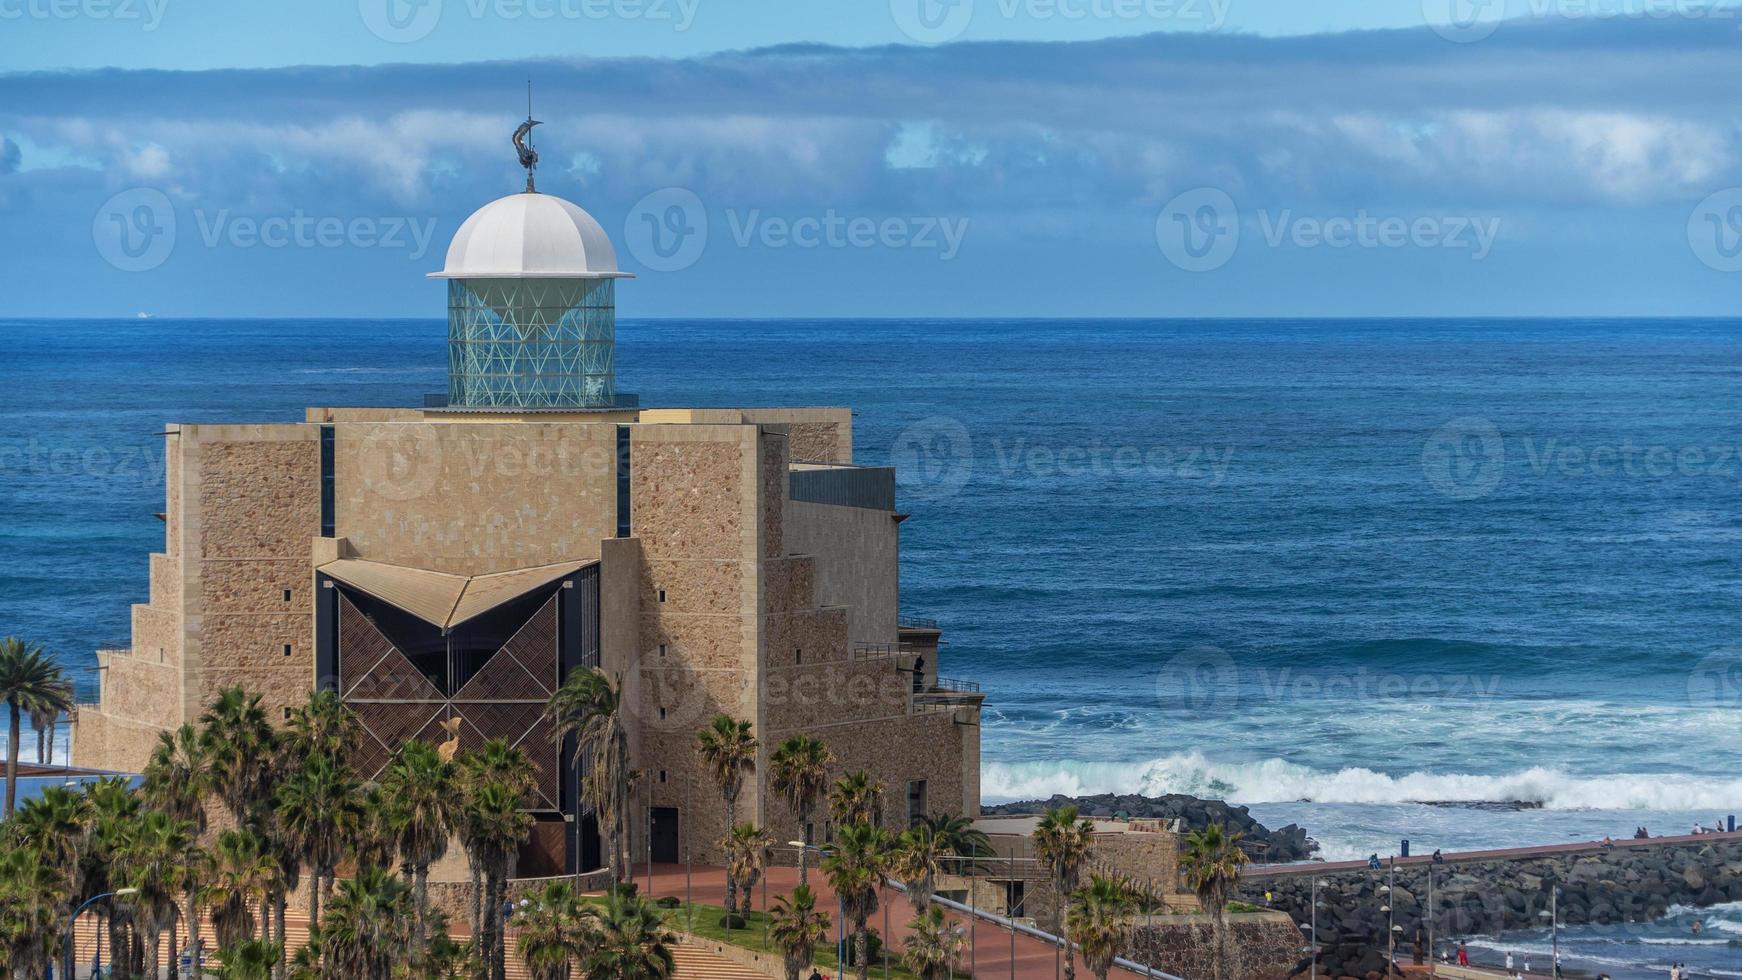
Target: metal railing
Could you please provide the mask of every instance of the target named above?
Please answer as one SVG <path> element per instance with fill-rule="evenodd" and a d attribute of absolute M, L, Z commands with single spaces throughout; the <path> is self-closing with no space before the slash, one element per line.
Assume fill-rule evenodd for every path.
<path fill-rule="evenodd" d="M 903 615 L 898 617 L 898 626 L 903 629 L 942 630 L 937 619 Z"/>
<path fill-rule="evenodd" d="M 862 641 L 857 641 L 853 644 L 852 651 L 853 659 L 871 659 L 916 653 L 918 649 L 915 645 L 903 642 L 893 643 L 881 643 Z"/>
<path fill-rule="evenodd" d="M 958 693 L 976 694 L 981 693 L 981 685 L 977 682 L 944 677 L 939 676 L 931 685 L 931 690 Z"/>

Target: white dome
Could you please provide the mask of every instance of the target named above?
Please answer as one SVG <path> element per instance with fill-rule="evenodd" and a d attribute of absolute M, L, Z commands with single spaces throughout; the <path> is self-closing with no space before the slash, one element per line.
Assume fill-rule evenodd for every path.
<path fill-rule="evenodd" d="M 474 212 L 460 227 L 449 246 L 443 271 L 429 274 L 433 278 L 632 278 L 618 269 L 615 251 L 605 231 L 591 215 L 571 202 L 555 196 L 530 192 L 500 198 Z"/>

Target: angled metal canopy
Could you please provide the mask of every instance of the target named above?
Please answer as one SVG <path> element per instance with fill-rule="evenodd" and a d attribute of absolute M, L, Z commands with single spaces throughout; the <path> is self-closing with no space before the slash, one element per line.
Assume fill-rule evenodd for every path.
<path fill-rule="evenodd" d="M 340 559 L 317 567 L 320 572 L 446 631 L 595 562 L 589 561 L 557 563 L 471 577 L 359 559 Z"/>

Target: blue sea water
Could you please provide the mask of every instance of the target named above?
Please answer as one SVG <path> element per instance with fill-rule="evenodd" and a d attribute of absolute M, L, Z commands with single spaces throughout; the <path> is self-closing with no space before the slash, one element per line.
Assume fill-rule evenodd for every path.
<path fill-rule="evenodd" d="M 942 672 L 986 685 L 984 790 L 989 800 L 1094 791 L 1194 792 L 1248 802 L 1265 821 L 1301 820 L 1335 858 L 1391 851 L 1403 835 L 1425 849 L 1676 831 L 1742 810 L 1742 645 L 1742 322 L 1702 320 L 1334 321 L 666 321 L 620 324 L 619 385 L 649 405 L 852 405 L 859 461 L 903 467 L 904 611 L 941 620 L 948 638 Z M 146 598 L 146 553 L 161 546 L 163 422 L 293 420 L 309 404 L 406 405 L 444 387 L 444 325 L 432 321 L 6 321 L 0 442 L 6 562 L 0 564 L 0 629 L 48 644 L 90 685 L 93 648 L 128 635 L 128 604 Z M 1523 801 L 1536 809 L 1499 811 L 1421 805 L 1426 801 Z"/>

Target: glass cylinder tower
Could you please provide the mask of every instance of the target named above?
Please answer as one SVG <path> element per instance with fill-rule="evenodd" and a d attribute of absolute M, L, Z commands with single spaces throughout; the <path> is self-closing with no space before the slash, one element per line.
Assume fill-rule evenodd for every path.
<path fill-rule="evenodd" d="M 586 211 L 561 198 L 530 190 L 492 202 L 468 217 L 450 244 L 444 269 L 432 277 L 448 279 L 449 369 L 449 407 L 482 409 L 607 409 L 616 403 L 614 367 L 615 280 L 629 275 L 618 271 L 614 250 L 604 230 Z"/>

